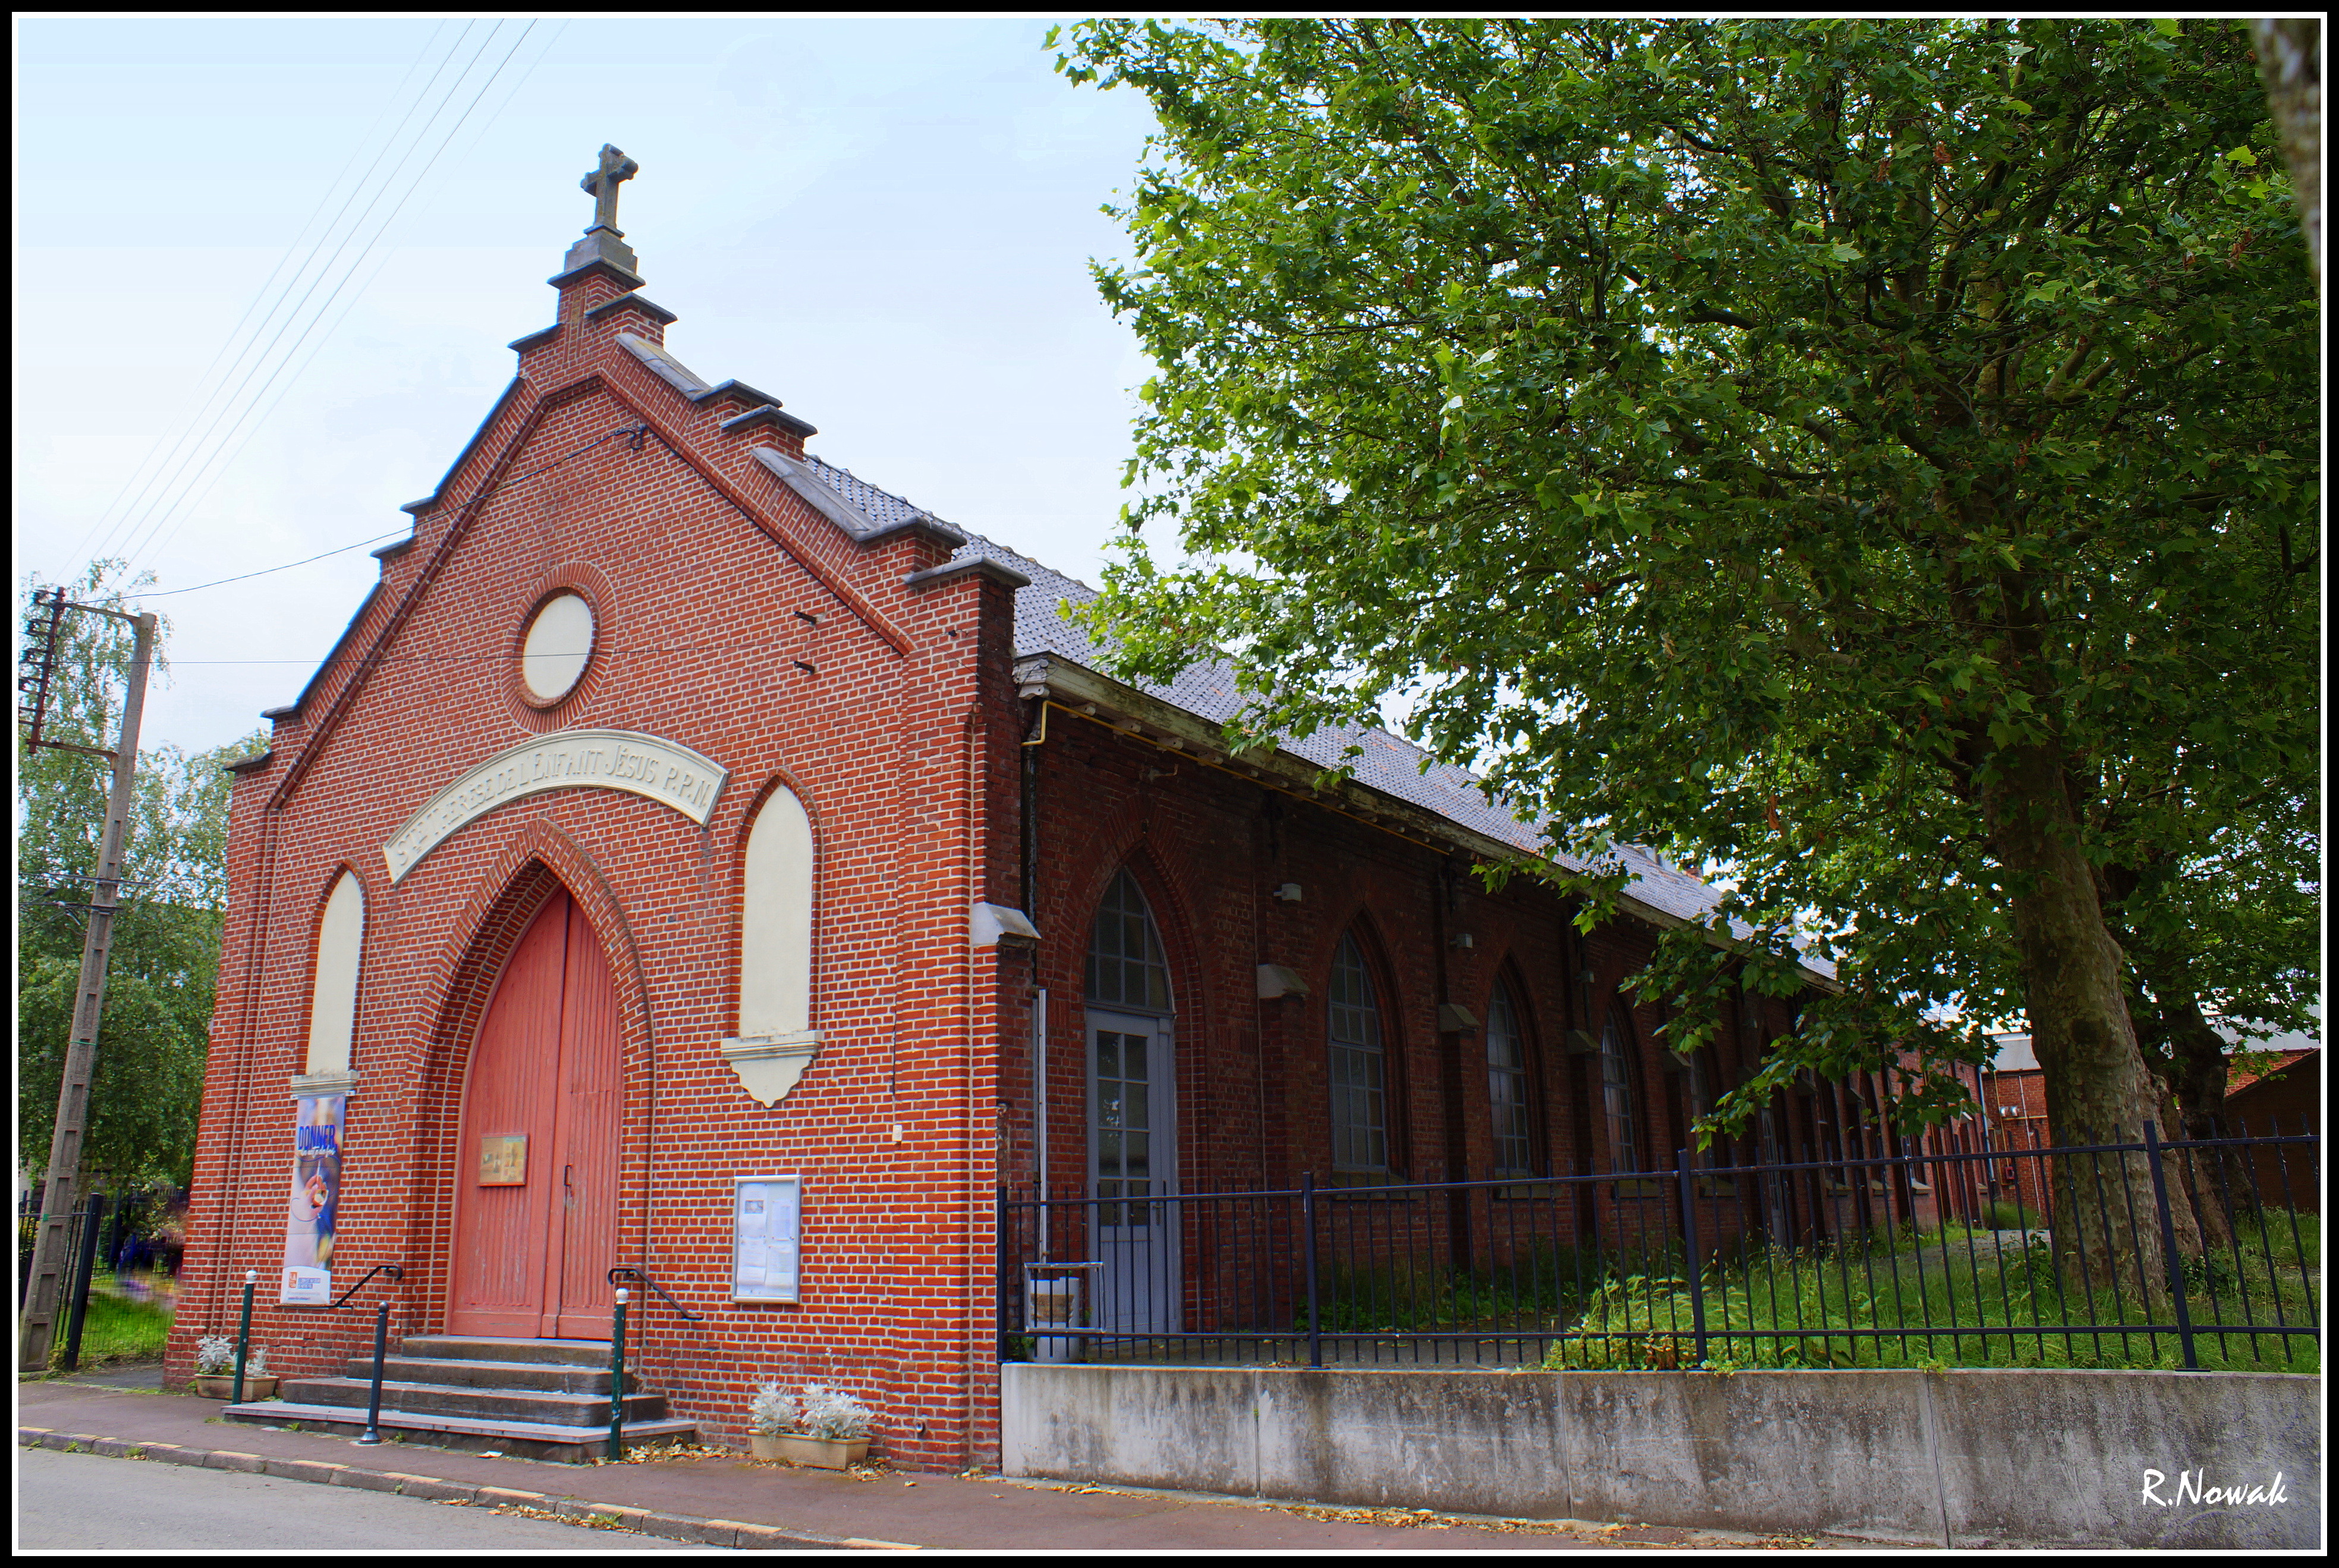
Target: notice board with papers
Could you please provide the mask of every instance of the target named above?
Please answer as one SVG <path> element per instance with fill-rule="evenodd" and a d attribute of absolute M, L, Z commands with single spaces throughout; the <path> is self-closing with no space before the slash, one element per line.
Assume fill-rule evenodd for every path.
<path fill-rule="evenodd" d="M 737 1302 L 793 1304 L 800 1301 L 801 1178 L 793 1174 L 735 1177 L 733 1299 Z"/>

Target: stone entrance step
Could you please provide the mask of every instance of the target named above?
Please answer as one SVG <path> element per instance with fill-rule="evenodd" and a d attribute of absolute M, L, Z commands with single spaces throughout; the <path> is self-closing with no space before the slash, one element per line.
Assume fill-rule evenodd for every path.
<path fill-rule="evenodd" d="M 481 1420 L 395 1412 L 385 1406 L 378 1428 L 386 1445 L 405 1445 L 586 1464 L 606 1455 L 607 1430 L 535 1423 Z M 220 1414 L 228 1421 L 278 1428 L 291 1427 L 349 1436 L 361 1435 L 365 1427 L 364 1410 L 279 1400 L 226 1405 Z M 627 1447 L 693 1443 L 697 1436 L 694 1421 L 670 1418 L 627 1425 L 623 1437 Z"/>
<path fill-rule="evenodd" d="M 386 1440 L 570 1462 L 589 1462 L 606 1452 L 611 1380 L 607 1342 L 433 1335 L 407 1336 L 385 1360 L 379 1429 Z M 230 1421 L 360 1435 L 370 1394 L 371 1359 L 366 1356 L 345 1363 L 344 1376 L 284 1379 L 277 1399 L 229 1405 L 221 1414 Z M 664 1395 L 643 1388 L 637 1376 L 627 1372 L 624 1401 L 627 1444 L 687 1443 L 696 1439 L 695 1423 L 670 1417 Z"/>

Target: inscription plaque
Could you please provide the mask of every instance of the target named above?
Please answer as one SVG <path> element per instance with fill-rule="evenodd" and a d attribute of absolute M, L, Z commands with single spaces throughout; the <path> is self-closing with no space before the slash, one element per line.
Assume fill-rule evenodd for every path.
<path fill-rule="evenodd" d="M 517 1186 L 525 1184 L 528 1138 L 524 1135 L 482 1137 L 480 1140 L 479 1166 L 478 1186 Z"/>
<path fill-rule="evenodd" d="M 469 822 L 511 801 L 551 790 L 579 787 L 614 789 L 637 794 L 668 806 L 703 826 L 727 780 L 727 771 L 694 750 L 650 735 L 617 730 L 577 730 L 558 733 L 514 747 L 477 764 L 436 794 L 385 843 L 383 851 L 391 882 L 396 883 L 432 849 Z"/>

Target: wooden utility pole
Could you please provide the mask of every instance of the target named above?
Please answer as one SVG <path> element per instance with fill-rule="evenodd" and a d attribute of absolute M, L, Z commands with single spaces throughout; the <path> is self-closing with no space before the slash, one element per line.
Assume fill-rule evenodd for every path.
<path fill-rule="evenodd" d="M 157 617 L 63 601 L 61 590 L 50 590 L 46 610 L 46 647 L 42 649 L 37 685 L 26 681 L 28 745 L 110 756 L 113 767 L 100 857 L 90 902 L 74 1020 L 61 1080 L 49 1164 L 20 1334 L 19 1371 L 45 1371 L 67 1264 L 66 1231 L 77 1199 L 91 1080 L 134 784 L 139 732 Z M 117 746 L 112 750 L 52 741 L 42 735 L 56 632 L 63 612 L 70 608 L 127 622 L 134 629 L 134 648 Z"/>

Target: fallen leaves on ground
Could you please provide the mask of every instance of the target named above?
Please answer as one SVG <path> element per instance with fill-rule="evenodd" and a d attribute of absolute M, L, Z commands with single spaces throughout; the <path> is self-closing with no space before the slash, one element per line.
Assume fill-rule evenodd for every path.
<path fill-rule="evenodd" d="M 440 1505 L 474 1507 L 502 1514 L 520 1515 L 583 1528 L 637 1534 L 645 1533 L 622 1524 L 617 1516 L 607 1514 L 575 1515 L 520 1504 L 508 1503 L 489 1504 L 470 1502 L 459 1498 L 436 1499 Z"/>
<path fill-rule="evenodd" d="M 605 1456 L 593 1458 L 589 1463 L 597 1465 L 617 1463 L 634 1464 L 666 1463 L 708 1459 L 737 1459 L 744 1457 L 735 1449 L 701 1444 L 673 1444 L 671 1445 L 627 1445 L 621 1459 L 613 1462 Z"/>
<path fill-rule="evenodd" d="M 1325 1523 L 1357 1524 L 1387 1527 L 1439 1529 L 1466 1528 L 1493 1533 L 1576 1536 L 1615 1547 L 1712 1549 L 1808 1549 L 1815 1545 L 1814 1538 L 1728 1536 L 1702 1531 L 1682 1533 L 1679 1538 L 1655 1541 L 1618 1538 L 1620 1532 L 1651 1527 L 1620 1523 L 1595 1525 L 1584 1521 L 1455 1516 L 1429 1509 L 1346 1507 L 1263 1500 L 1227 1499 L 1229 1504 L 1278 1510 Z M 1103 1494 L 1142 1495 L 1107 1485 L 1071 1483 L 1053 1485 L 1046 1489 L 1068 1494 Z"/>

